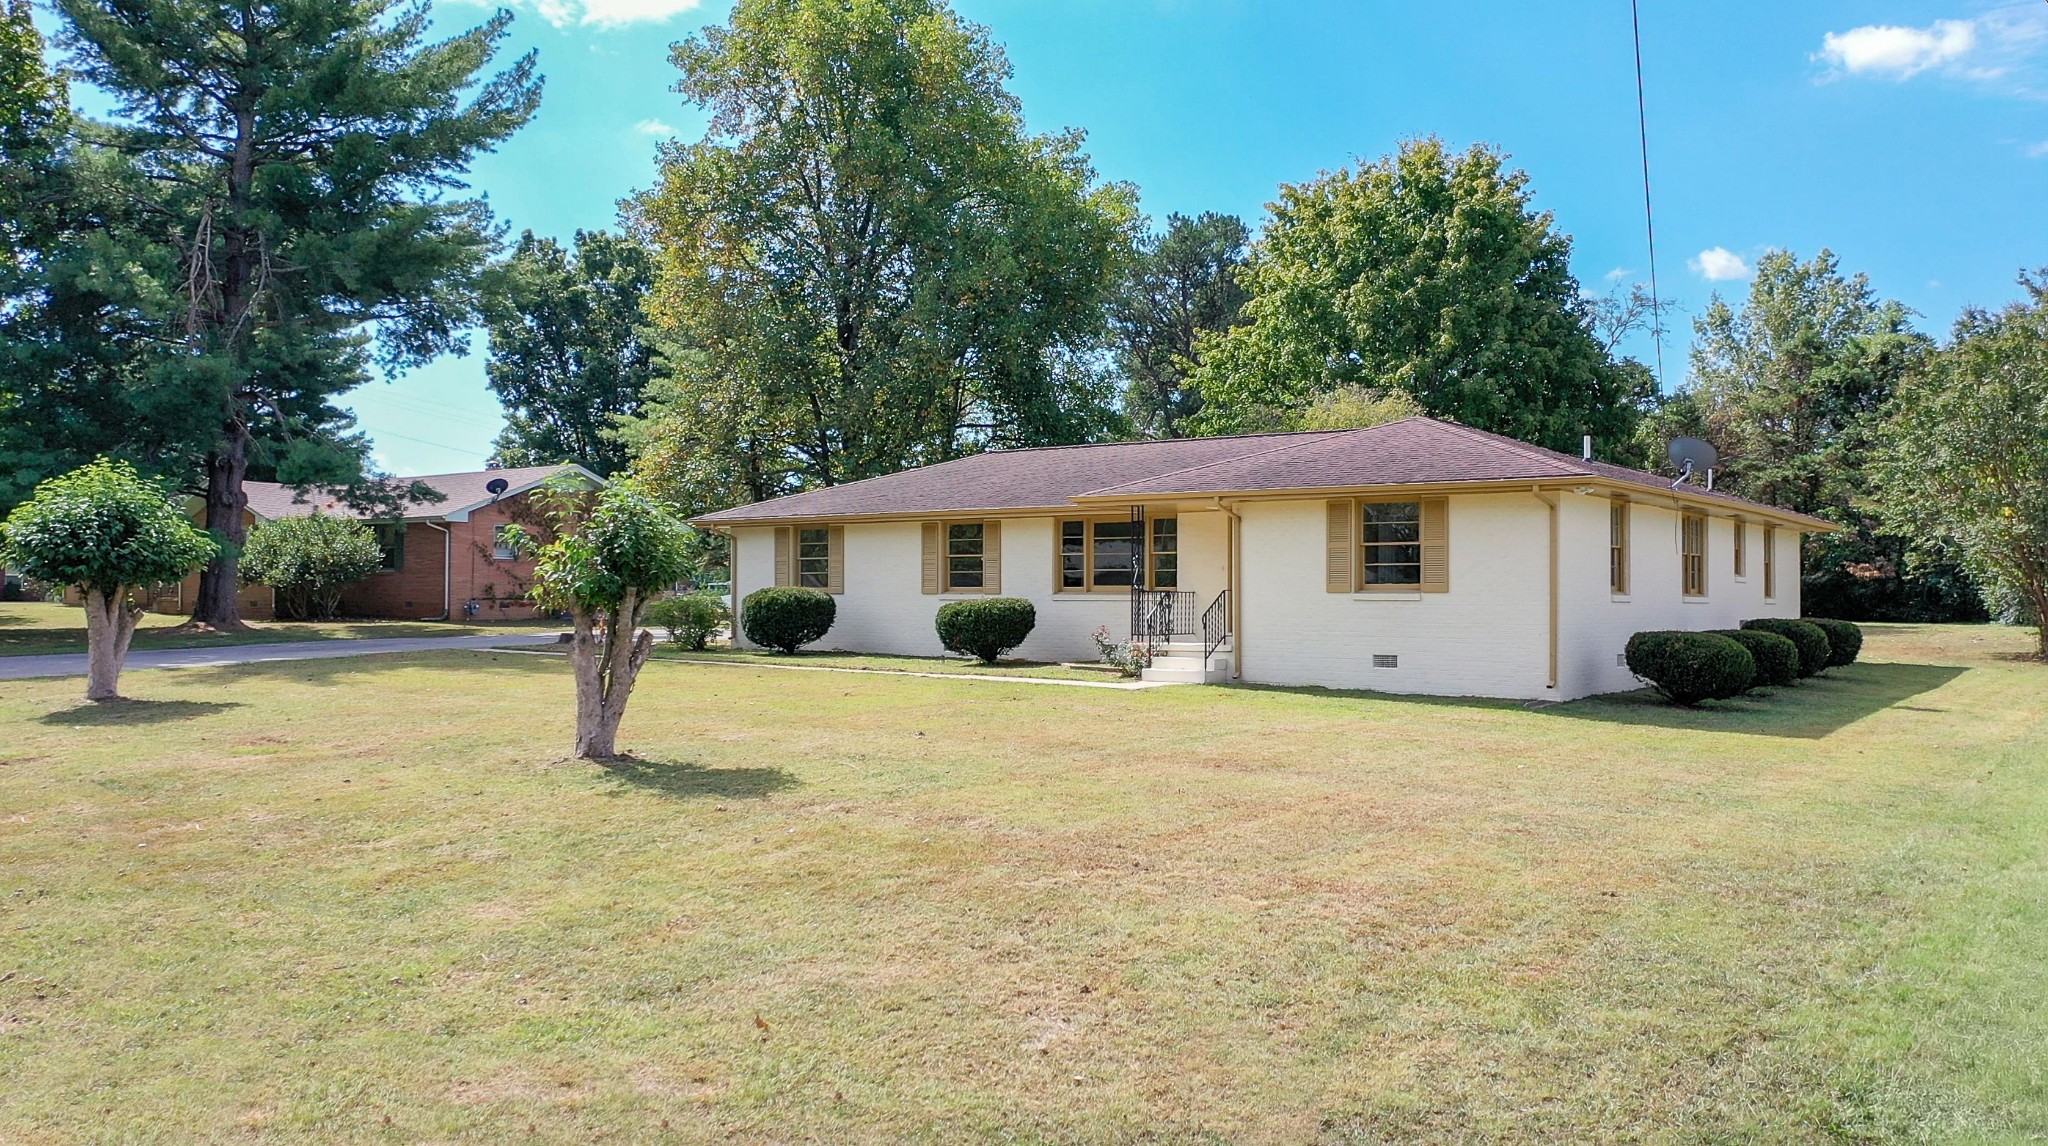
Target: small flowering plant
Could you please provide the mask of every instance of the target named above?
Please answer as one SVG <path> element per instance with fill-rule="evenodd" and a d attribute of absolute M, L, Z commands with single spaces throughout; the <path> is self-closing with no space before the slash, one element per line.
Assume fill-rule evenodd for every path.
<path fill-rule="evenodd" d="M 1116 669 L 1122 677 L 1137 678 L 1152 662 L 1151 648 L 1144 642 L 1133 640 L 1116 640 L 1106 625 L 1096 628 L 1091 636 L 1098 649 L 1102 661 Z"/>

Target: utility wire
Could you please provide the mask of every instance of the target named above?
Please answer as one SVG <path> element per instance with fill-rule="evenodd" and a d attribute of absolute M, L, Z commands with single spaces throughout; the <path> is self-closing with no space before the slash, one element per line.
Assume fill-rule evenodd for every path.
<path fill-rule="evenodd" d="M 1662 392 L 1664 384 L 1664 338 L 1661 317 L 1662 312 L 1657 277 L 1654 226 L 1651 204 L 1650 171 L 1640 29 L 1639 0 L 1631 0 L 1632 25 L 1644 196 L 1645 216 L 1652 301 L 1653 338 L 1655 342 L 1658 386 Z"/>

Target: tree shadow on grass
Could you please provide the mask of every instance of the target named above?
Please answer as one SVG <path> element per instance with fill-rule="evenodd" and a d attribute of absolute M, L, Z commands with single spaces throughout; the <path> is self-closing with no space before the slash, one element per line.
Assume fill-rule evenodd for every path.
<path fill-rule="evenodd" d="M 1678 731 L 1722 732 L 1818 740 L 1848 725 L 1888 709 L 1918 712 L 1940 712 L 1945 710 L 1905 704 L 1907 700 L 1938 689 L 1968 671 L 1962 667 L 1896 663 L 1862 663 L 1838 668 L 1790 687 L 1689 709 L 1671 705 L 1649 690 L 1592 697 L 1544 709 L 1547 716 L 1666 728 Z"/>
<path fill-rule="evenodd" d="M 762 767 L 710 768 L 695 764 L 662 762 L 621 754 L 599 765 L 621 784 L 620 790 L 637 788 L 680 799 L 705 798 L 759 798 L 802 784 L 796 776 L 780 768 Z"/>
<path fill-rule="evenodd" d="M 78 707 L 47 713 L 37 719 L 43 724 L 70 727 L 97 727 L 158 724 L 204 717 L 243 707 L 240 702 L 124 699 L 88 703 Z"/>

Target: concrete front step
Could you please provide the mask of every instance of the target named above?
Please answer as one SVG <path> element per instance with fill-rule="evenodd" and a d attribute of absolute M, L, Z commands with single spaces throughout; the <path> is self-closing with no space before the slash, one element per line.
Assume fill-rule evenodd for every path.
<path fill-rule="evenodd" d="M 1141 679 L 1147 682 L 1170 683 L 1217 683 L 1229 679 L 1232 667 L 1231 658 L 1222 651 L 1204 661 L 1201 647 L 1197 646 L 1189 653 L 1163 653 L 1155 656 L 1150 666 L 1143 671 Z"/>

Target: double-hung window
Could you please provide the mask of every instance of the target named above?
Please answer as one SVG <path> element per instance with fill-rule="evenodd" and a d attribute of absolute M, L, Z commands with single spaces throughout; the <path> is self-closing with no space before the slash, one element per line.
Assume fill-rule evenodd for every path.
<path fill-rule="evenodd" d="M 1763 594 L 1766 599 L 1776 599 L 1776 567 L 1775 562 L 1776 546 L 1776 528 L 1765 525 L 1762 536 L 1763 554 Z"/>
<path fill-rule="evenodd" d="M 955 590 L 984 588 L 985 579 L 986 529 L 982 522 L 950 524 L 946 526 L 946 588 Z"/>
<path fill-rule="evenodd" d="M 1744 520 L 1738 518 L 1733 521 L 1732 572 L 1736 578 L 1746 578 L 1746 540 L 1747 526 Z"/>
<path fill-rule="evenodd" d="M 1178 584 L 1178 541 L 1177 518 L 1163 517 L 1144 522 L 1126 519 L 1064 520 L 1059 523 L 1059 589 L 1068 592 L 1129 589 L 1142 571 L 1150 588 L 1176 588 Z"/>
<path fill-rule="evenodd" d="M 1688 597 L 1705 597 L 1707 592 L 1707 519 L 1703 514 L 1686 513 L 1681 516 L 1681 547 L 1683 594 Z"/>
<path fill-rule="evenodd" d="M 830 583 L 831 531 L 823 528 L 797 530 L 796 586 L 827 589 Z"/>
<path fill-rule="evenodd" d="M 1610 589 L 1614 595 L 1627 595 L 1629 582 L 1629 514 L 1630 504 L 1626 499 L 1614 498 L 1610 505 Z"/>
<path fill-rule="evenodd" d="M 499 561 L 510 561 L 517 560 L 519 556 L 518 548 L 516 544 L 517 526 L 508 524 L 495 527 L 492 560 Z"/>
<path fill-rule="evenodd" d="M 406 524 L 402 522 L 375 524 L 372 528 L 381 556 L 379 571 L 400 572 L 404 567 Z"/>
<path fill-rule="evenodd" d="M 1366 589 L 1420 586 L 1422 579 L 1421 509 L 1419 501 L 1367 502 L 1363 504 L 1360 552 L 1361 583 Z"/>

